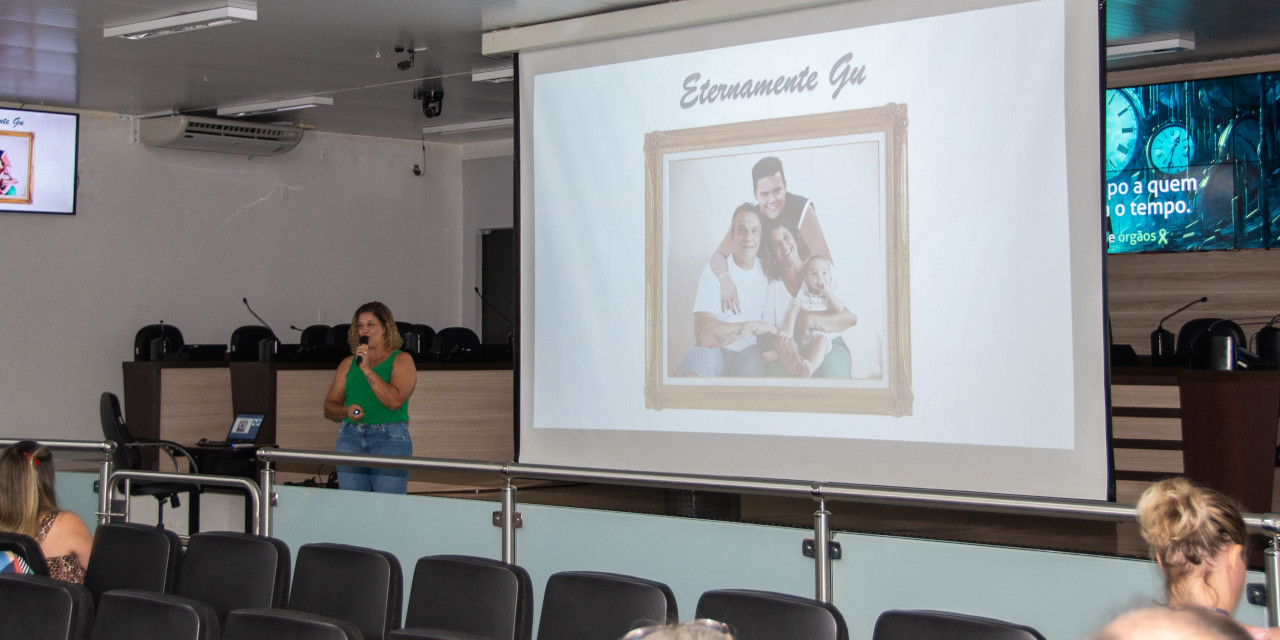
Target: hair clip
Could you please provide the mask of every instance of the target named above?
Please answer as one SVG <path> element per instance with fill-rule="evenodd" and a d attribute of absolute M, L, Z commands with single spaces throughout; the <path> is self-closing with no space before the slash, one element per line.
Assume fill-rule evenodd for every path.
<path fill-rule="evenodd" d="M 38 466 L 42 463 L 39 459 L 28 452 L 23 452 L 23 455 L 32 461 L 33 466 Z"/>

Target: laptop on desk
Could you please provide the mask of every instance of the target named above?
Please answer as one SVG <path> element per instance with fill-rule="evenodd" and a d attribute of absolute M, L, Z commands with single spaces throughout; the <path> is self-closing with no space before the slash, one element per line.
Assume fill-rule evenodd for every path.
<path fill-rule="evenodd" d="M 222 441 L 210 441 L 202 439 L 198 444 L 207 447 L 252 447 L 255 442 L 264 418 L 264 414 L 237 414 L 234 419 L 227 434 L 226 439 Z"/>

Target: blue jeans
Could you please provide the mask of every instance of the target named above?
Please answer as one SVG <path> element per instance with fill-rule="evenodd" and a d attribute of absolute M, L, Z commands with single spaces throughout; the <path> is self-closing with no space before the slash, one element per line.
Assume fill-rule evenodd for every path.
<path fill-rule="evenodd" d="M 343 420 L 335 446 L 335 453 L 358 453 L 407 456 L 412 454 L 412 444 L 407 428 L 407 422 L 364 425 Z M 405 494 L 407 489 L 408 470 L 338 465 L 337 469 L 339 488 L 347 490 Z"/>

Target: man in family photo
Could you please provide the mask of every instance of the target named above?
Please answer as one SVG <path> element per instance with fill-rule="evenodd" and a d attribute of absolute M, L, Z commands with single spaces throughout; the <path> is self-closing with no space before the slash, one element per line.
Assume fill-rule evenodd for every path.
<path fill-rule="evenodd" d="M 757 336 L 764 335 L 775 336 L 779 333 L 774 325 L 764 320 L 765 298 L 769 282 L 757 257 L 760 246 L 762 227 L 761 217 L 755 204 L 745 203 L 735 209 L 730 227 L 731 253 L 722 275 L 715 276 L 710 265 L 704 266 L 698 284 L 693 313 L 695 344 L 687 350 L 676 373 L 682 377 L 712 377 L 716 376 L 755 377 L 764 375 L 765 367 Z M 722 308 L 719 280 L 730 279 L 740 298 L 737 311 Z"/>

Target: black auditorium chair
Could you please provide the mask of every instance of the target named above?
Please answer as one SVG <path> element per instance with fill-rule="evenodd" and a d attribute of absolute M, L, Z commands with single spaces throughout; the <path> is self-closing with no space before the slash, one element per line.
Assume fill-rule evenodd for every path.
<path fill-rule="evenodd" d="M 182 550 L 180 537 L 170 530 L 134 523 L 111 523 L 98 525 L 94 535 L 90 562 L 86 572 L 85 585 L 92 594 L 95 602 L 99 602 L 105 592 L 117 589 L 133 589 L 172 594 L 175 590 Z"/>
<path fill-rule="evenodd" d="M 7 551 L 18 555 L 36 575 L 49 576 L 49 570 L 44 556 L 38 542 L 28 536 L 17 533 L 0 531 L 0 552 Z"/>
<path fill-rule="evenodd" d="M 1197 318 L 1188 321 L 1181 326 L 1177 335 L 1175 351 L 1175 357 L 1184 364 L 1190 360 L 1196 341 L 1205 335 L 1233 335 L 1237 347 L 1247 348 L 1248 344 L 1243 330 L 1237 323 L 1229 319 L 1211 318 Z"/>
<path fill-rule="evenodd" d="M 153 324 L 144 326 L 136 332 L 134 344 L 134 361 L 151 361 L 151 344 L 154 339 L 163 338 L 167 340 L 164 353 L 178 353 L 185 345 L 181 331 L 175 325 Z"/>
<path fill-rule="evenodd" d="M 301 334 L 298 349 L 293 360 L 300 362 L 319 362 L 328 360 L 326 344 L 330 326 L 322 324 L 317 324 L 306 327 Z"/>
<path fill-rule="evenodd" d="M 881 614 L 876 622 L 872 638 L 878 640 L 1045 640 L 1042 635 L 1030 627 L 993 619 L 940 611 L 918 610 L 890 610 Z"/>
<path fill-rule="evenodd" d="M 772 640 L 778 638 L 804 638 L 808 640 L 848 640 L 847 626 L 841 614 L 833 605 L 798 596 L 764 591 L 744 590 L 713 590 L 703 593 L 698 602 L 695 617 L 699 619 L 707 618 L 726 623 L 733 628 L 735 640 Z"/>
<path fill-rule="evenodd" d="M 415 324 L 415 329 L 418 333 L 420 337 L 421 351 L 426 352 L 431 350 L 434 345 L 434 340 L 437 332 L 430 325 L 422 324 Z"/>
<path fill-rule="evenodd" d="M 219 640 L 220 628 L 216 614 L 209 604 L 188 598 L 136 589 L 117 589 L 103 594 L 98 604 L 91 639 L 99 640 Z"/>
<path fill-rule="evenodd" d="M 532 585 L 528 573 L 521 567 L 486 558 L 455 555 L 421 557 L 416 563 L 404 629 L 392 632 L 388 637 L 396 640 L 427 639 L 484 638 L 488 640 L 530 640 L 532 629 Z"/>
<path fill-rule="evenodd" d="M 395 322 L 398 332 L 403 336 L 404 334 L 414 330 L 415 324 L 403 321 L 397 321 Z"/>
<path fill-rule="evenodd" d="M 356 625 L 365 640 L 383 640 L 391 630 L 399 628 L 402 603 L 403 579 L 399 560 L 391 553 L 362 547 L 329 543 L 314 543 L 301 546 L 298 551 L 288 609 L 345 620 Z"/>
<path fill-rule="evenodd" d="M 424 324 L 414 324 L 411 333 L 416 336 L 418 351 L 409 350 L 411 354 L 416 362 L 433 362 L 438 360 L 434 350 L 434 343 L 436 332 L 431 326 Z M 408 340 L 406 337 L 406 345 L 408 345 Z"/>
<path fill-rule="evenodd" d="M 350 328 L 350 323 L 342 323 L 331 327 L 326 337 L 326 343 L 328 346 L 341 348 L 349 354 L 350 350 L 348 339 Z"/>
<path fill-rule="evenodd" d="M 24 640 L 88 640 L 93 625 L 94 607 L 92 596 L 84 586 L 41 576 L 0 574 L 0 636 Z"/>
<path fill-rule="evenodd" d="M 360 631 L 354 624 L 343 620 L 296 611 L 273 609 L 241 609 L 230 612 L 222 631 L 222 640 L 363 640 Z"/>
<path fill-rule="evenodd" d="M 320 348 L 326 345 L 327 340 L 330 329 L 330 325 L 320 324 L 308 325 L 302 332 L 299 343 L 302 350 L 306 350 Z"/>
<path fill-rule="evenodd" d="M 118 397 L 113 392 L 103 392 L 100 398 L 100 419 L 104 439 L 115 444 L 115 448 L 111 455 L 115 470 L 141 470 L 143 466 L 142 448 L 154 448 L 166 452 L 173 462 L 174 470 L 178 469 L 176 459 L 179 454 L 187 459 L 191 473 L 198 473 L 197 464 L 189 452 L 178 443 L 165 440 L 134 437 L 124 421 Z M 198 494 L 199 486 L 189 483 L 138 483 L 130 483 L 130 495 L 147 495 L 155 497 L 158 502 L 158 522 L 162 528 L 165 503 L 171 503 L 174 508 L 181 506 L 177 494 L 186 493 L 193 496 Z M 189 524 L 198 523 L 198 503 L 189 505 Z"/>
<path fill-rule="evenodd" d="M 277 339 L 275 335 L 270 328 L 260 325 L 243 325 L 234 330 L 230 338 L 228 360 L 236 362 L 246 362 L 259 361 L 259 343 L 264 339 Z"/>
<path fill-rule="evenodd" d="M 339 362 L 347 356 L 351 355 L 351 348 L 348 342 L 348 336 L 350 325 L 348 322 L 330 327 L 325 339 L 325 345 L 324 350 L 325 358 L 321 361 L 335 362 Z"/>
<path fill-rule="evenodd" d="M 607 573 L 571 571 L 552 574 L 546 584 L 537 636 L 538 640 L 602 640 L 619 638 L 635 628 L 673 623 L 678 620 L 677 604 L 672 590 L 663 583 L 622 575 Z"/>
<path fill-rule="evenodd" d="M 443 361 L 465 361 L 468 354 L 480 348 L 480 341 L 478 337 L 471 329 L 464 327 L 448 327 L 438 331 L 434 337 L 432 351 Z"/>
<path fill-rule="evenodd" d="M 212 606 L 222 623 L 232 610 L 252 608 L 282 608 L 287 602 L 291 563 L 289 549 L 284 542 L 275 538 L 239 532 L 216 531 L 195 533 L 189 537 L 176 589 L 177 595 L 205 602 Z"/>

